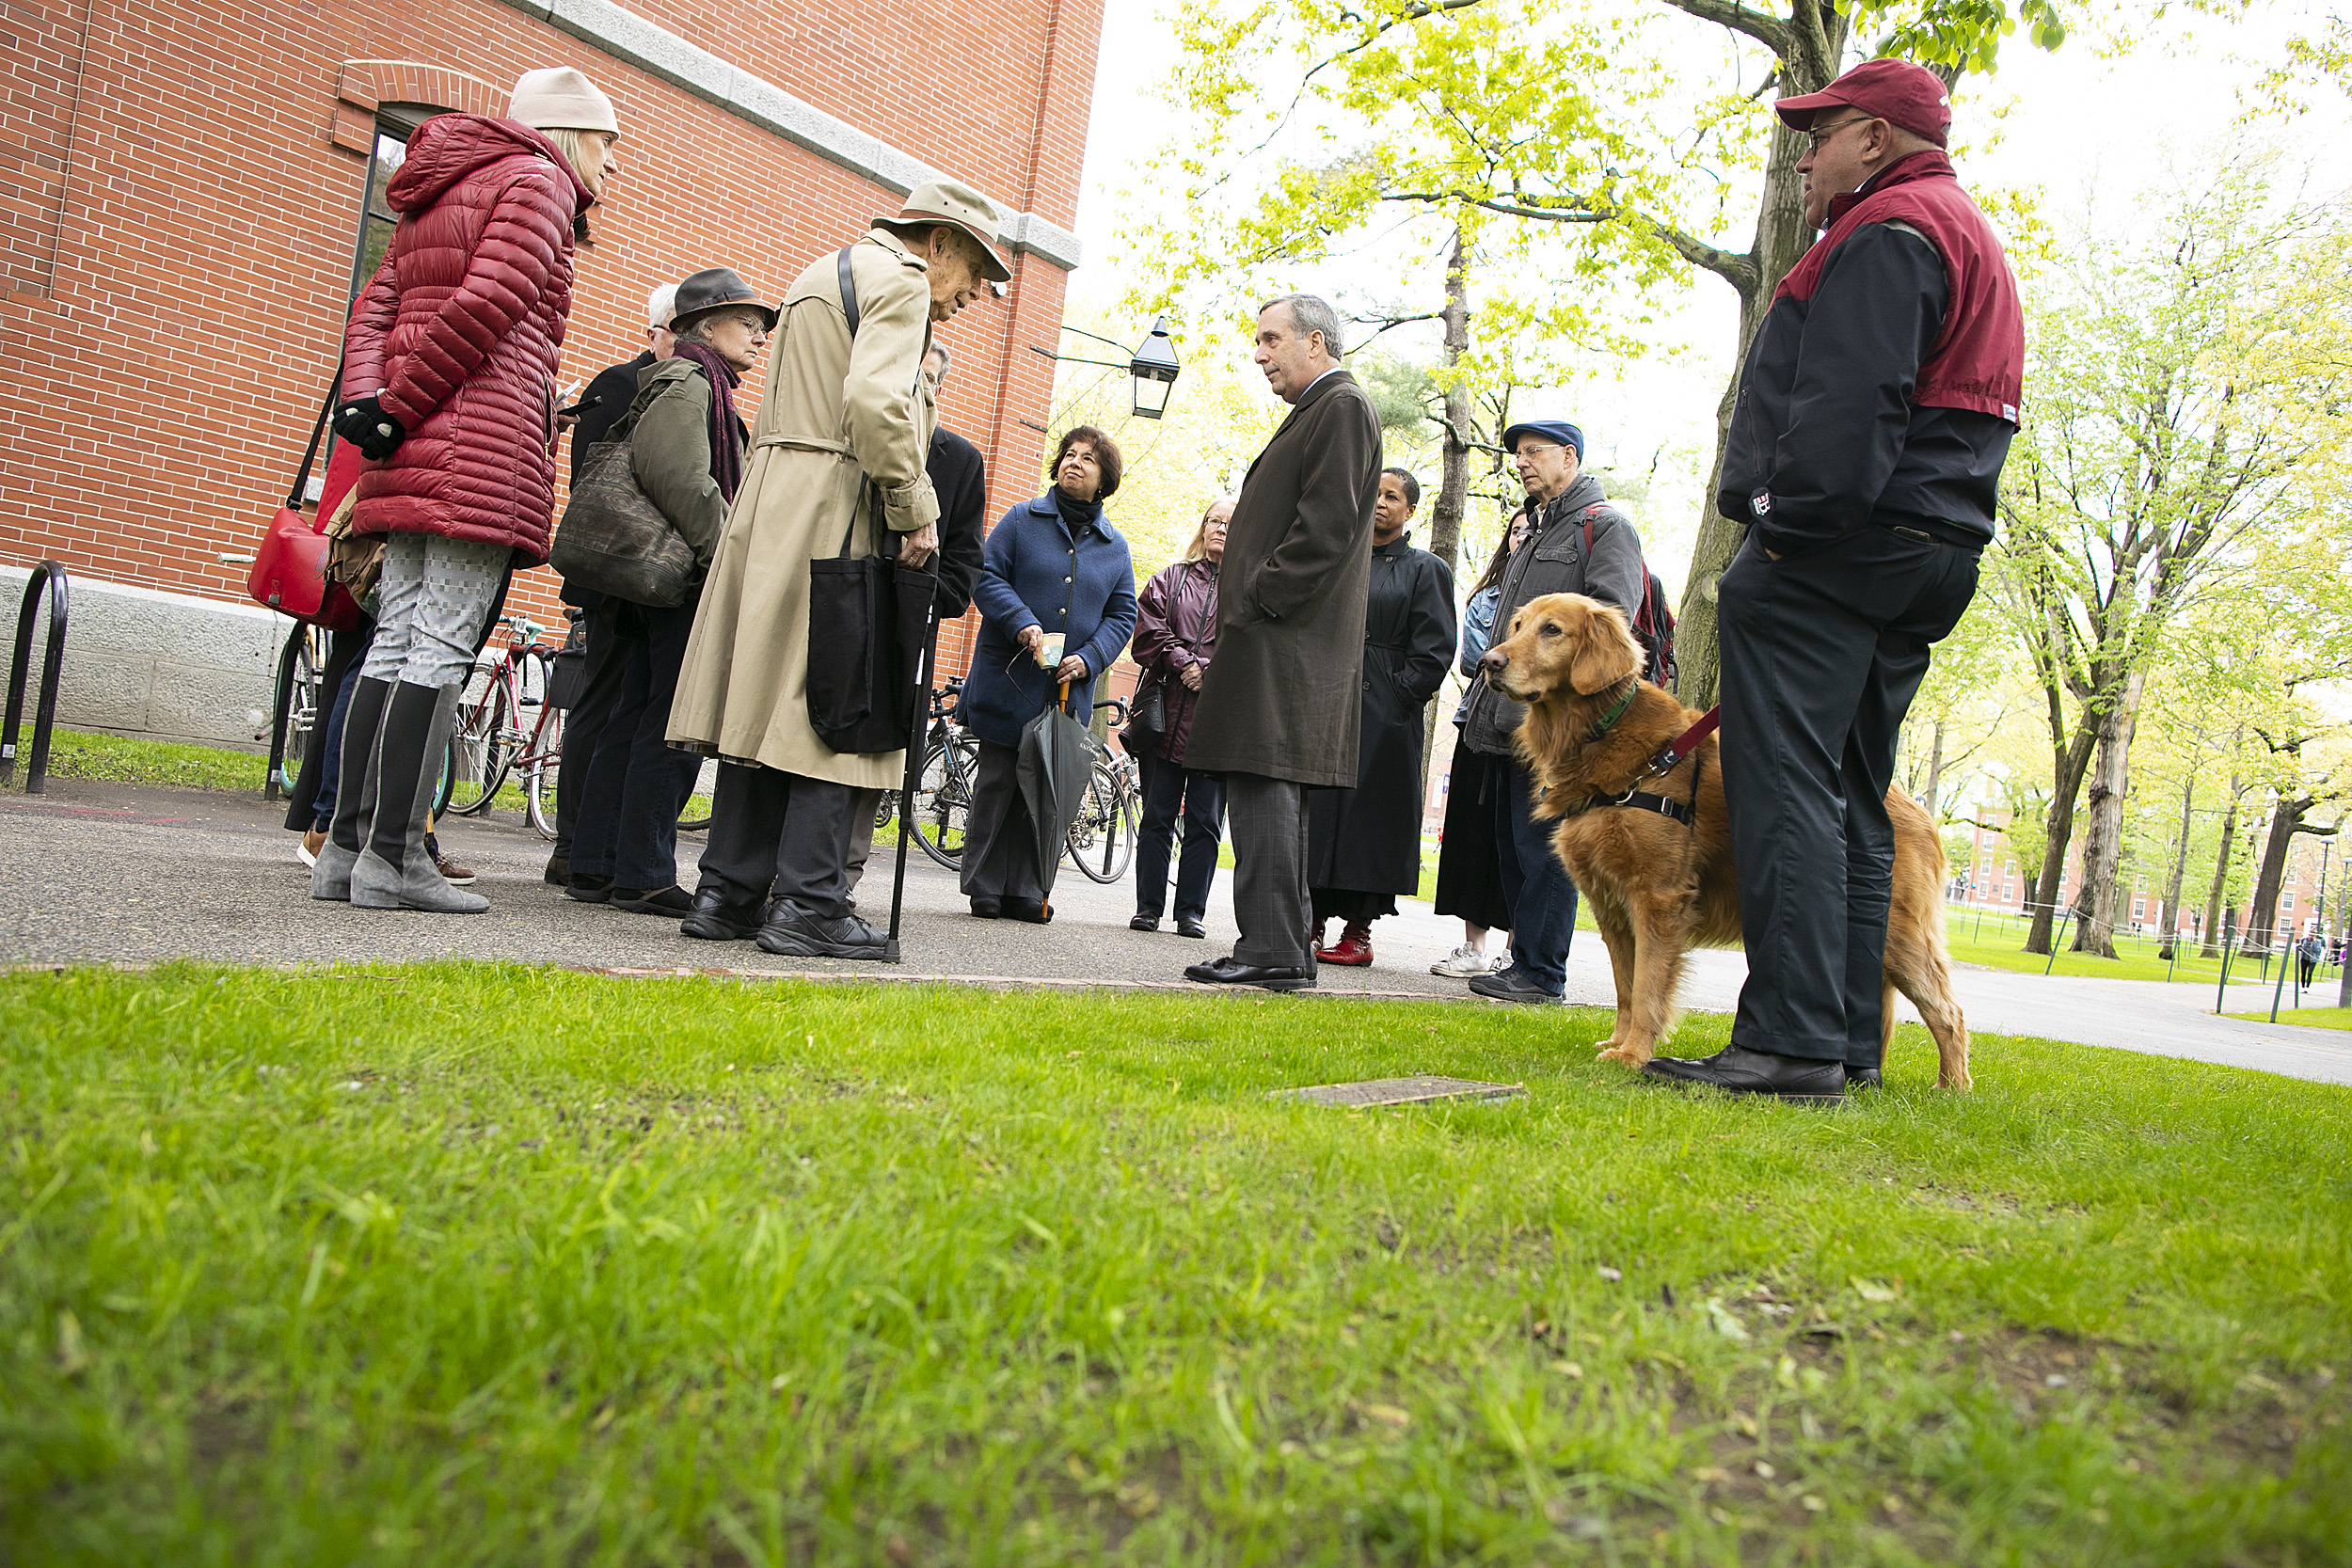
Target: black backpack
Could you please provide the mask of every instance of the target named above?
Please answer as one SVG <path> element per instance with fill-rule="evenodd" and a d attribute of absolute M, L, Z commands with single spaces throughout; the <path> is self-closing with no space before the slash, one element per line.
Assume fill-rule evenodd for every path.
<path fill-rule="evenodd" d="M 1671 687 L 1678 672 L 1674 651 L 1676 621 L 1662 580 L 1644 562 L 1645 585 L 1641 603 L 1632 619 L 1631 631 L 1646 654 L 1646 677 L 1661 687 Z M 1595 517 L 1608 511 L 1604 503 L 1588 507 L 1581 519 L 1586 561 L 1592 557 Z"/>

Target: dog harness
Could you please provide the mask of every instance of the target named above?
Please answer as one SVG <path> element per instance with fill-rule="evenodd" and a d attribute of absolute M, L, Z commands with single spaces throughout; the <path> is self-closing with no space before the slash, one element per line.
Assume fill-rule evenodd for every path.
<path fill-rule="evenodd" d="M 1643 777 L 1665 778 L 1683 759 L 1695 755 L 1698 745 L 1720 726 L 1720 705 L 1709 710 L 1648 762 L 1643 775 L 1636 775 L 1635 786 L 1621 796 L 1594 795 L 1576 810 L 1580 813 L 1598 805 L 1651 812 L 1673 818 L 1688 828 L 1695 829 L 1695 806 L 1704 763 L 1694 765 L 1689 800 L 1677 800 L 1637 788 Z M 1629 683 L 1626 692 L 1597 725 L 1587 744 L 1603 736 L 1629 706 L 1634 689 Z"/>

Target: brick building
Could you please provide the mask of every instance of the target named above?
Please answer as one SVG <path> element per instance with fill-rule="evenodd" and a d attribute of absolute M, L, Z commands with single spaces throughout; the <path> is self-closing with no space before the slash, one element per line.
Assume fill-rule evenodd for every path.
<path fill-rule="evenodd" d="M 1054 368 L 1048 357 L 1060 322 L 1101 18 L 1101 0 L 851 0 L 822 8 L 638 0 L 633 11 L 600 0 L 259 0 L 230 8 L 176 0 L 7 0 L 0 129 L 0 564 L 56 558 L 74 573 L 80 596 L 67 662 L 68 721 L 126 731 L 249 740 L 250 674 L 285 626 L 246 603 L 240 564 L 288 487 L 335 369 L 347 303 L 370 266 L 371 202 L 417 123 L 441 110 L 502 113 L 508 86 L 525 68 L 572 64 L 610 93 L 623 125 L 619 176 L 589 216 L 596 242 L 580 252 L 562 381 L 567 385 L 639 350 L 646 291 L 709 263 L 733 264 L 773 299 L 810 259 L 844 243 L 933 171 L 975 184 L 998 205 L 1016 276 L 1007 298 L 975 303 L 942 333 L 956 358 L 942 420 L 975 439 L 990 462 L 992 514 L 1036 490 Z M 515 605 L 555 622 L 552 574 L 518 575 Z M 106 582 L 146 608 L 120 625 L 176 628 L 107 638 Z M 947 669 L 968 658 L 969 623 L 942 640 Z"/>

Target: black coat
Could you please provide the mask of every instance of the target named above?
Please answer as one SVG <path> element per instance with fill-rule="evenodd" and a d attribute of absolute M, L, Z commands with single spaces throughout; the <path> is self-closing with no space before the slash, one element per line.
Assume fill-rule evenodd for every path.
<path fill-rule="evenodd" d="M 588 448 L 602 440 L 632 405 L 639 388 L 639 372 L 656 362 L 650 350 L 625 364 L 612 366 L 599 372 L 588 385 L 576 406 L 580 410 L 572 433 L 571 478 L 577 483 Z"/>
<path fill-rule="evenodd" d="M 1362 668 L 1361 736 L 1358 783 L 1353 789 L 1318 789 L 1311 793 L 1308 879 L 1313 887 L 1379 894 L 1413 894 L 1420 884 L 1424 770 L 1422 748 L 1426 705 L 1442 684 L 1454 656 L 1456 626 L 1452 572 L 1435 555 L 1413 547 L 1407 534 L 1372 551 Z"/>
<path fill-rule="evenodd" d="M 1318 786 L 1354 786 L 1360 744 L 1361 656 L 1373 515 L 1382 461 L 1381 429 L 1371 402 L 1348 372 L 1335 370 L 1308 389 L 1247 473 L 1232 521 L 1220 570 L 1218 637 L 1188 740 L 1185 766 L 1202 771 L 1245 773 Z"/>
<path fill-rule="evenodd" d="M 973 589 L 981 567 L 985 524 L 986 486 L 984 461 L 978 449 L 965 438 L 945 428 L 933 429 L 926 467 L 939 502 L 938 586 L 936 595 L 939 620 L 945 622 L 961 616 L 969 607 Z"/>

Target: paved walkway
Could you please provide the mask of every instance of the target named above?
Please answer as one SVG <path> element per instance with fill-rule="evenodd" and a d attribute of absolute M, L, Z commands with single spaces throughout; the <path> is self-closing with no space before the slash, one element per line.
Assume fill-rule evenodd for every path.
<path fill-rule="evenodd" d="M 0 960 L 151 962 L 175 958 L 275 963 L 476 957 L 619 969 L 728 969 L 755 974 L 876 974 L 879 966 L 770 957 L 751 945 L 689 942 L 670 922 L 568 901 L 540 880 L 548 847 L 511 814 L 447 825 L 445 847 L 478 870 L 492 911 L 477 918 L 380 914 L 311 901 L 279 808 L 251 796 L 62 780 L 40 797 L 0 792 Z M 1093 885 L 1065 864 L 1057 888 L 1057 920 L 1047 927 L 971 919 L 950 876 L 914 853 L 908 879 L 903 964 L 886 977 L 1180 987 L 1184 964 L 1231 949 L 1230 890 L 1221 873 L 1204 942 L 1128 931 L 1132 887 Z M 2215 1018 L 2212 990 L 2201 986 L 2039 976 L 1973 968 L 1961 971 L 1958 987 L 1972 1029 L 2058 1038 L 2261 1069 L 2318 1081 L 2352 1083 L 2352 1033 Z M 1375 927 L 1376 963 L 1367 970 L 1322 970 L 1323 992 L 1468 1000 L 1464 985 L 1427 973 L 1459 939 L 1458 926 L 1408 900 L 1402 914 Z M 1745 973 L 1740 953 L 1696 954 L 1682 1000 L 1695 1009 L 1729 1010 Z M 1568 998 L 1582 1005 L 1613 1006 L 1606 953 L 1587 932 L 1570 958 Z M 889 862 L 879 851 L 866 903 L 878 924 L 887 917 Z M 2267 1009 L 2266 989 L 2233 986 L 2229 1011 Z M 682 842 L 689 881 L 695 840 Z"/>

